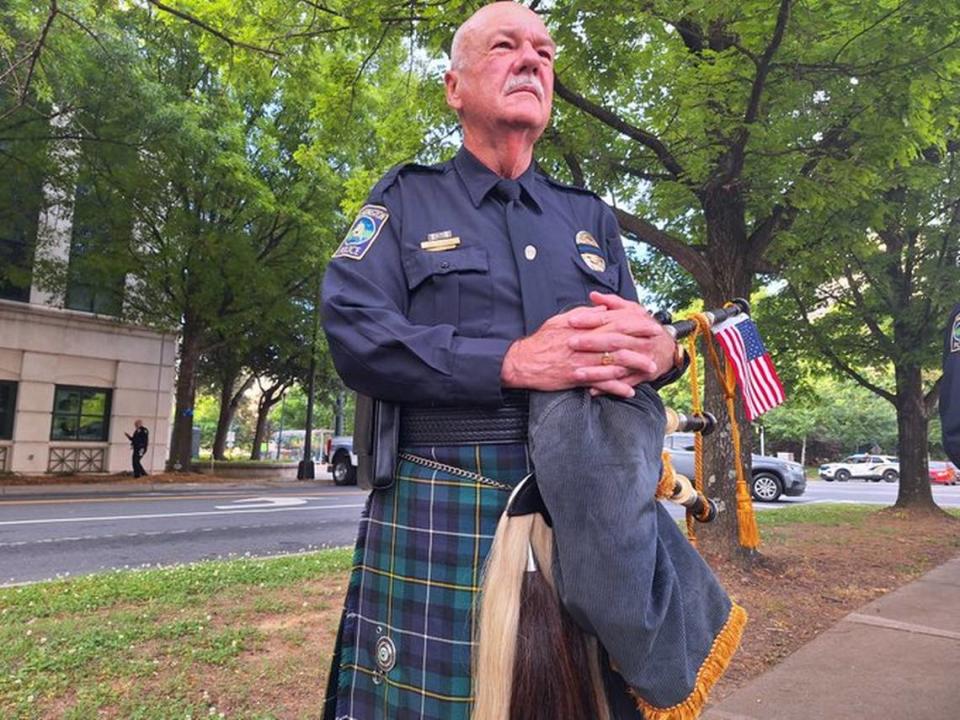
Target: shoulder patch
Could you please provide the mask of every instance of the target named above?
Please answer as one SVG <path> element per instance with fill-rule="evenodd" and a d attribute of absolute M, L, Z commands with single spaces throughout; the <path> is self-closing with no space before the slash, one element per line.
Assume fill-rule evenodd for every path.
<path fill-rule="evenodd" d="M 383 206 L 367 204 L 363 207 L 340 246 L 334 254 L 333 258 L 343 257 L 355 260 L 361 260 L 378 236 L 389 218 L 389 211 Z"/>
<path fill-rule="evenodd" d="M 950 339 L 951 340 L 950 347 L 950 353 L 960 352 L 960 312 L 954 318 Z"/>

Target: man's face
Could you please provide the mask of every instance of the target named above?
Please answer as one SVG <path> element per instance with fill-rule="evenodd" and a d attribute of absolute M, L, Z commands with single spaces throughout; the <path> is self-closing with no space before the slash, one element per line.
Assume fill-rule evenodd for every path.
<path fill-rule="evenodd" d="M 134 425 L 136 429 L 138 429 L 142 426 L 142 422 L 139 420 L 135 420 Z"/>
<path fill-rule="evenodd" d="M 469 31 L 463 35 L 460 67 L 449 70 L 445 77 L 448 104 L 459 112 L 465 130 L 483 127 L 492 128 L 533 130 L 538 137 L 548 123 L 552 105 L 554 44 L 540 18 L 534 13 L 518 4 L 504 2 L 484 7 L 468 21 Z"/>

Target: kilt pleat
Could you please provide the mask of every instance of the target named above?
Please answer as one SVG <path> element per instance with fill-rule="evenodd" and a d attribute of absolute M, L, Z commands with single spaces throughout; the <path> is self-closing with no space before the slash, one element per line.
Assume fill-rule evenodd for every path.
<path fill-rule="evenodd" d="M 511 489 L 531 470 L 525 444 L 406 448 L 401 451 L 396 481 L 391 488 L 371 492 L 362 518 L 333 667 L 326 720 L 469 720 L 472 698 L 470 681 L 473 611 L 483 565 Z"/>

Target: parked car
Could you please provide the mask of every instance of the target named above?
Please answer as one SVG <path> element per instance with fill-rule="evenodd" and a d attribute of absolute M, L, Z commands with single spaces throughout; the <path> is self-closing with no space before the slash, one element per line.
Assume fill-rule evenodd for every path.
<path fill-rule="evenodd" d="M 952 463 L 943 461 L 929 461 L 929 472 L 930 482 L 935 484 L 956 485 L 960 480 L 957 469 Z"/>
<path fill-rule="evenodd" d="M 752 496 L 757 500 L 767 502 L 775 502 L 781 495 L 798 496 L 805 492 L 806 480 L 803 467 L 798 463 L 771 457 L 751 454 L 752 473 L 750 488 Z M 694 435 L 689 433 L 673 433 L 665 437 L 664 448 L 670 455 L 674 470 L 692 479 L 694 475 Z"/>
<path fill-rule="evenodd" d="M 339 486 L 356 484 L 357 457 L 353 452 L 353 436 L 334 436 L 327 440 L 325 451 L 328 472 L 332 473 L 334 483 Z"/>
<path fill-rule="evenodd" d="M 852 455 L 839 462 L 823 464 L 819 467 L 819 476 L 826 481 L 834 481 L 845 482 L 853 478 L 861 478 L 878 483 L 881 479 L 887 482 L 896 482 L 899 478 L 899 465 L 898 458 L 891 456 L 861 453 Z"/>

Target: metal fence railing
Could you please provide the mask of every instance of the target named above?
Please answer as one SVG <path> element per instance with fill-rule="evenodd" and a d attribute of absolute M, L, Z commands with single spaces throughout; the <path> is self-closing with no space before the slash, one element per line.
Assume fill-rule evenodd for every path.
<path fill-rule="evenodd" d="M 51 447 L 50 450 L 47 471 L 51 473 L 81 473 L 104 472 L 105 462 L 105 448 L 99 447 Z"/>

